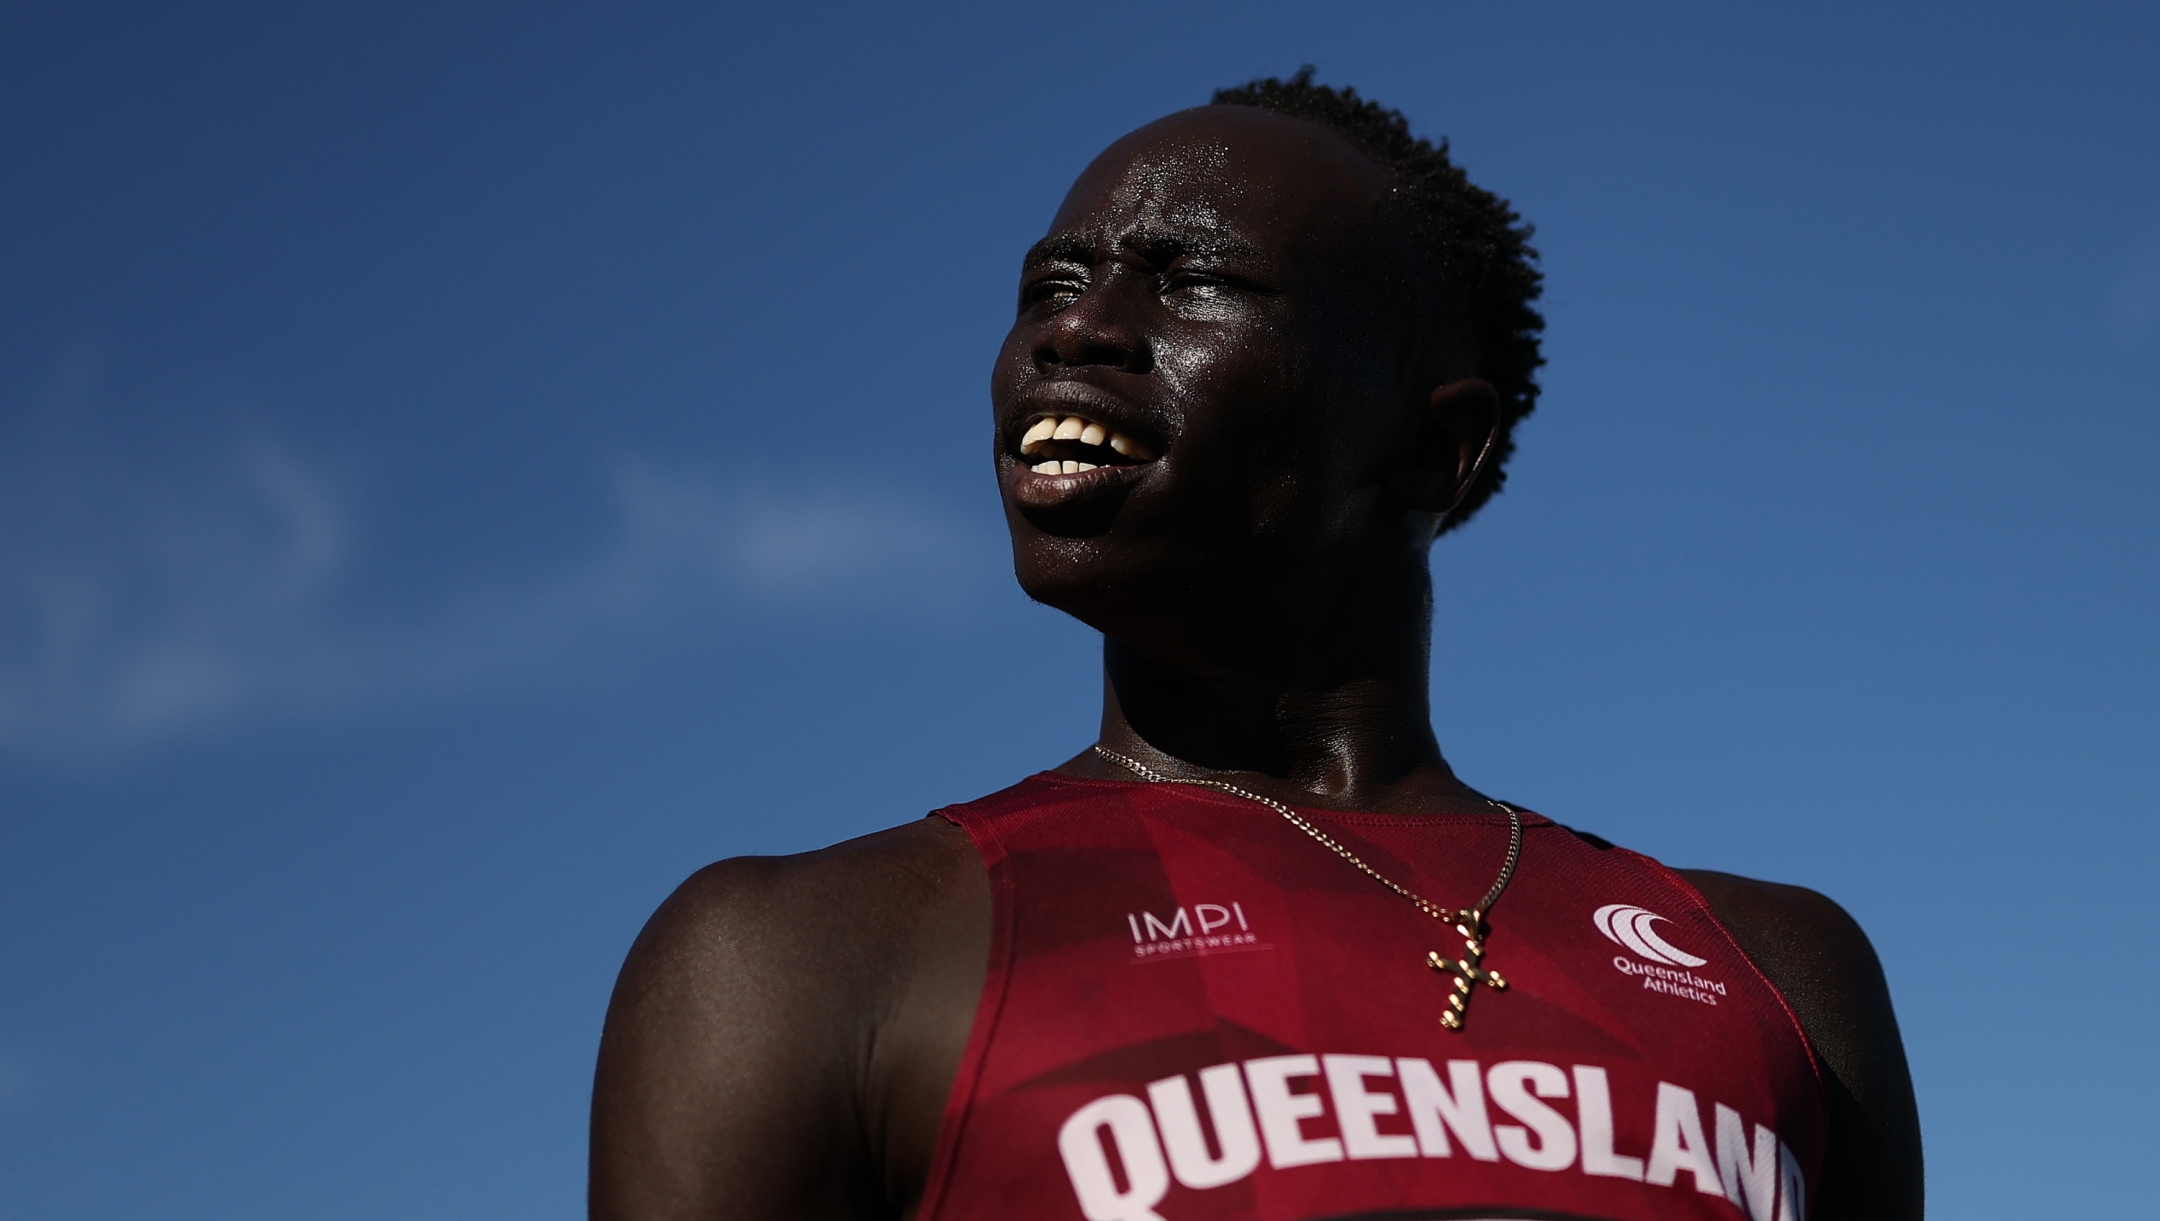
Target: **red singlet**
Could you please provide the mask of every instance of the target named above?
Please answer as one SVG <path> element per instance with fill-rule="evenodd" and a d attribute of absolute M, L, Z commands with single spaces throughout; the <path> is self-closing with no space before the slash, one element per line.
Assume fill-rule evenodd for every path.
<path fill-rule="evenodd" d="M 919 1221 L 1310 1221 L 1321 1218 L 1595 1218 L 1607 1221 L 1803 1221 L 1826 1143 L 1827 1096 L 1821 1073 L 1792 1012 L 1684 880 L 1647 856 L 1596 846 L 1545 818 L 1527 813 L 1521 866 L 1491 916 L 1485 963 L 1510 986 L 1474 989 L 1463 1033 L 1439 1026 L 1449 981 L 1424 963 L 1428 949 L 1458 956 L 1461 938 L 1260 805 L 1193 786 L 1094 781 L 1043 774 L 982 800 L 938 812 L 970 833 L 989 868 L 995 928 L 985 987 L 943 1123 Z M 1300 809 L 1381 873 L 1448 908 L 1476 902 L 1492 882 L 1507 846 L 1505 815 L 1392 816 Z"/>

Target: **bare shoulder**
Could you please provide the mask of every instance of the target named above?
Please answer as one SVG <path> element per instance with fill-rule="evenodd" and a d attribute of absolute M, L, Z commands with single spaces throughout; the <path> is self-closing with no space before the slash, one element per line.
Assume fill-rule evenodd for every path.
<path fill-rule="evenodd" d="M 1908 1066 L 1887 981 L 1875 950 L 1859 924 L 1840 905 L 1814 890 L 1706 870 L 1679 870 L 1702 894 L 1739 944 L 1793 1007 L 1829 1077 L 1832 1092 L 1831 1143 L 1815 1215 L 1829 1218 L 1919 1218 L 1922 1214 L 1923 1184 L 1920 1132 Z"/>
<path fill-rule="evenodd" d="M 813 960 L 790 962 L 791 970 L 817 972 L 825 962 L 836 968 L 905 940 L 912 925 L 934 917 L 942 901 L 979 880 L 979 861 L 965 832 L 942 819 L 930 817 L 815 851 L 784 857 L 738 857 L 710 864 L 688 878 L 661 906 L 638 939 L 631 958 L 690 963 L 719 956 L 741 966 L 762 952 L 824 951 Z"/>
<path fill-rule="evenodd" d="M 1810 889 L 1704 870 L 1679 870 L 1704 896 L 1723 923 L 1801 1015 L 1817 1044 L 1848 1042 L 1889 1010 L 1888 991 L 1877 956 L 1860 925 L 1836 902 Z"/>
<path fill-rule="evenodd" d="M 694 873 L 653 915 L 628 955 L 609 1008 L 595 1084 L 592 1142 L 592 1213 L 600 1218 L 898 1215 L 910 1202 L 909 1121 L 927 1108 L 933 1134 L 950 1072 L 937 1082 L 937 1062 L 948 1047 L 956 1065 L 987 951 L 987 883 L 967 834 L 940 819 L 928 819 L 799 856 L 725 860 Z"/>

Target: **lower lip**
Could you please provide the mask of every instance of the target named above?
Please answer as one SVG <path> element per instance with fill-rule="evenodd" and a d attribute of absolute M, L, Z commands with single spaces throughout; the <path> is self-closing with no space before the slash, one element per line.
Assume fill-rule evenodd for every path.
<path fill-rule="evenodd" d="M 1098 466 L 1091 470 L 1054 474 L 1036 471 L 1022 461 L 1016 460 L 1007 484 L 1013 499 L 1023 507 L 1048 509 L 1073 504 L 1110 491 L 1136 479 L 1148 464 Z"/>

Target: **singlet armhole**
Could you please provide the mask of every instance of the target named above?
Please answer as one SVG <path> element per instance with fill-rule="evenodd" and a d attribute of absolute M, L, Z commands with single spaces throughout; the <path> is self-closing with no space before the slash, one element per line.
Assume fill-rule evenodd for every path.
<path fill-rule="evenodd" d="M 992 821 L 978 817 L 956 817 L 949 806 L 926 816 L 940 818 L 968 833 L 986 870 L 992 901 L 990 946 L 983 982 L 965 1048 L 946 1100 L 932 1154 L 931 1166 L 912 1221 L 933 1221 L 939 1215 L 962 1139 L 969 1119 L 986 1052 L 993 1036 L 1010 987 L 1013 906 L 1009 871 L 999 866 L 1005 855 Z"/>
<path fill-rule="evenodd" d="M 1626 849 L 1620 849 L 1635 857 L 1675 888 L 1691 903 L 1708 917 L 1722 939 L 1738 956 L 1778 1004 L 1805 1052 L 1818 1086 L 1827 1095 L 1829 1090 L 1828 1077 L 1812 1039 L 1782 990 L 1774 983 L 1739 943 L 1702 893 L 1680 873 L 1652 857 Z"/>

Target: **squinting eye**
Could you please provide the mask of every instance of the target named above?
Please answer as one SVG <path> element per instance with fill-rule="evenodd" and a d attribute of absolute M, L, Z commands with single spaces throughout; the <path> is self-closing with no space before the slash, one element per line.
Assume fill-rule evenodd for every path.
<path fill-rule="evenodd" d="M 1022 306 L 1055 305 L 1066 305 L 1078 297 L 1083 290 L 1080 286 L 1069 281 L 1053 280 L 1044 280 L 1027 285 L 1022 292 Z"/>
<path fill-rule="evenodd" d="M 1209 297 L 1219 296 L 1231 290 L 1232 286 L 1224 280 L 1216 277 L 1203 275 L 1177 275 L 1168 278 L 1161 289 L 1165 294 L 1180 293 L 1192 296 Z"/>

